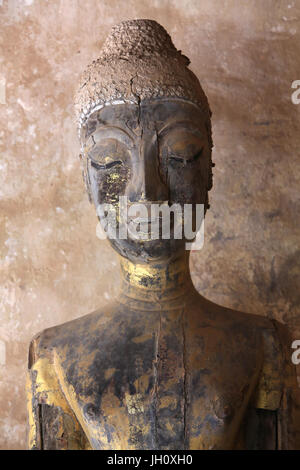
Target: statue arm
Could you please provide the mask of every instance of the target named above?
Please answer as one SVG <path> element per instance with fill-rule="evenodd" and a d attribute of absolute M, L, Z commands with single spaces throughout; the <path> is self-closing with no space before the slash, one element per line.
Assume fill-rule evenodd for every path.
<path fill-rule="evenodd" d="M 89 448 L 85 435 L 76 417 L 70 408 L 63 394 L 54 369 L 53 362 L 50 352 L 46 350 L 40 351 L 38 344 L 41 337 L 36 337 L 31 343 L 29 353 L 29 365 L 27 377 L 27 403 L 29 419 L 29 429 L 28 431 L 29 449 L 34 450 L 50 450 L 85 449 Z"/>
<path fill-rule="evenodd" d="M 296 369 L 291 360 L 291 339 L 287 328 L 282 324 L 276 321 L 272 321 L 272 328 L 267 329 L 263 332 L 264 346 L 264 360 L 255 398 L 254 403 L 254 407 L 250 410 L 248 418 L 248 439 L 247 448 L 256 449 L 300 449 L 300 395 L 297 383 Z"/>

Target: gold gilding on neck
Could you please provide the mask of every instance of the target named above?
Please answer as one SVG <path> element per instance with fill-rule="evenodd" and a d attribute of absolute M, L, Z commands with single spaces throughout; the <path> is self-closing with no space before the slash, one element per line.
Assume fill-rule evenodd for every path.
<path fill-rule="evenodd" d="M 160 301 L 160 304 L 174 300 L 175 301 L 184 296 L 193 289 L 193 285 L 191 279 L 189 271 L 189 255 L 185 255 L 169 263 L 164 262 L 152 264 L 142 264 L 134 263 L 125 258 L 121 258 L 122 286 L 121 300 L 129 297 L 134 300 L 139 300 L 147 303 L 147 308 L 149 308 L 148 303 Z M 174 305 L 178 305 L 177 301 Z"/>

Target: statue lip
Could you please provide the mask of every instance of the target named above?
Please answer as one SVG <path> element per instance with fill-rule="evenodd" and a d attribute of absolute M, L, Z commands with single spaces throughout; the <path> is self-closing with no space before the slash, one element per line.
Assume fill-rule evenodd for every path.
<path fill-rule="evenodd" d="M 159 229 L 161 226 L 161 221 L 164 220 L 160 217 L 153 220 L 146 218 L 136 218 L 132 220 L 129 220 L 128 223 L 129 228 L 131 227 L 130 226 L 135 228 L 139 227 L 139 233 L 148 234 L 146 235 L 151 234 L 151 230 L 153 226 L 157 223 L 159 224 Z"/>
<path fill-rule="evenodd" d="M 151 224 L 151 223 L 163 220 L 163 216 L 151 217 L 152 216 L 144 218 L 145 217 L 132 217 L 134 218 L 128 217 L 128 219 L 130 223 L 132 222 L 135 224 Z"/>
<path fill-rule="evenodd" d="M 127 224 L 130 232 L 130 227 L 141 236 L 144 235 L 150 239 L 154 228 L 157 230 L 157 225 L 159 233 L 165 229 L 168 229 L 168 232 L 174 230 L 174 222 L 171 220 L 167 222 L 163 217 L 159 216 L 154 219 L 148 218 L 135 218 L 131 220 L 128 220 Z M 162 239 L 159 234 L 158 239 Z M 157 237 L 153 238 L 157 239 Z M 137 230 L 138 227 L 138 232 Z"/>

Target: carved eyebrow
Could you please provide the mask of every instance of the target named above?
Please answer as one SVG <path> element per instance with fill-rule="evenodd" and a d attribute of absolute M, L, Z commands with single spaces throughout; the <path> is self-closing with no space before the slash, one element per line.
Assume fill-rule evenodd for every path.
<path fill-rule="evenodd" d="M 125 138 L 129 140 L 131 144 L 134 143 L 134 139 L 132 135 L 126 130 L 122 129 L 121 127 L 110 125 L 102 125 L 100 129 L 99 127 L 94 133 L 90 135 L 89 140 L 91 137 L 95 146 L 98 142 L 97 136 L 102 134 L 102 138 L 107 134 L 112 134 L 106 136 L 108 138 L 114 138 L 122 141 L 121 137 Z M 117 138 L 120 137 L 120 139 Z"/>
<path fill-rule="evenodd" d="M 195 122 L 187 119 L 179 121 L 174 121 L 170 123 L 167 124 L 159 130 L 157 132 L 158 137 L 162 137 L 169 132 L 175 130 L 179 127 L 182 131 L 182 126 L 185 125 L 185 129 L 187 132 L 191 132 L 196 133 L 203 138 L 203 134 L 201 130 L 196 126 L 195 127 Z"/>

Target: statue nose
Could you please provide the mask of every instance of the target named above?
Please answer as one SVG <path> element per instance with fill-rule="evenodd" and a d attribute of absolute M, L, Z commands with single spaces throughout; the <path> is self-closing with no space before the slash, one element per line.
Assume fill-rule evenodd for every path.
<path fill-rule="evenodd" d="M 152 169 L 140 169 L 134 183 L 130 184 L 127 193 L 130 202 L 145 201 L 151 201 L 155 202 L 168 200 L 169 192 L 167 185 L 163 182 L 159 173 L 158 168 L 154 168 L 154 164 Z"/>
<path fill-rule="evenodd" d="M 148 178 L 146 174 L 142 176 L 139 176 L 139 181 L 134 184 L 130 184 L 127 189 L 126 194 L 130 202 L 138 202 L 147 201 L 152 202 L 164 201 L 168 199 L 168 188 L 160 181 L 159 177 L 154 179 L 153 177 Z"/>
<path fill-rule="evenodd" d="M 140 152 L 139 164 L 137 165 L 133 180 L 127 189 L 127 195 L 130 202 L 145 201 L 154 202 L 163 201 L 167 201 L 169 197 L 169 189 L 167 185 L 163 180 L 160 173 L 159 164 L 159 158 L 156 149 L 150 148 L 150 149 L 145 145 Z"/>

